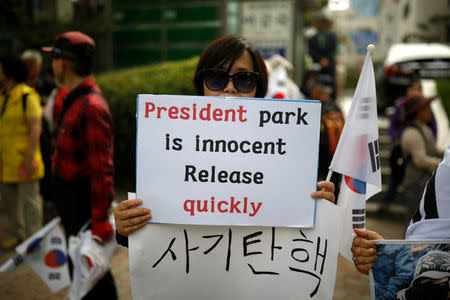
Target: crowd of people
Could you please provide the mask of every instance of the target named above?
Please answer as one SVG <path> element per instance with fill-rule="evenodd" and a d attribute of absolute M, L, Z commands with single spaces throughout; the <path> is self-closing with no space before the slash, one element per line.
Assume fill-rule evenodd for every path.
<path fill-rule="evenodd" d="M 114 233 L 108 219 L 114 195 L 113 171 L 114 140 L 113 123 L 109 107 L 92 75 L 96 46 L 94 40 L 81 32 L 66 32 L 56 37 L 51 46 L 43 47 L 42 51 L 51 57 L 51 68 L 43 72 L 41 52 L 30 50 L 25 51 L 20 58 L 10 56 L 0 57 L 0 189 L 2 201 L 7 204 L 11 236 L 0 245 L 5 249 L 12 249 L 43 226 L 43 201 L 55 203 L 67 236 L 76 235 L 85 224 L 89 223 L 93 239 L 100 244 L 111 239 Z M 406 188 L 404 202 L 408 209 L 408 218 L 413 220 L 407 231 L 424 234 L 419 224 L 428 223 L 430 217 L 424 217 L 423 206 L 427 212 L 427 190 L 431 189 L 430 181 L 449 165 L 441 162 L 442 153 L 435 147 L 436 127 L 430 108 L 431 98 L 425 98 L 420 92 L 420 87 L 414 81 L 404 97 L 396 102 L 396 111 L 391 120 L 391 133 L 394 144 L 399 145 L 407 163 L 402 182 Z M 214 41 L 203 51 L 193 75 L 193 84 L 198 95 L 205 96 L 264 98 L 267 94 L 269 73 L 260 52 L 246 38 L 239 36 L 225 36 Z M 335 62 L 336 38 L 327 28 L 327 23 L 321 14 L 314 19 L 318 33 L 309 40 L 309 53 L 320 68 L 306 74 L 301 92 L 309 98 L 322 101 L 319 160 L 319 181 L 316 191 L 311 191 L 311 197 L 335 202 L 339 178 L 325 181 L 330 163 L 344 125 L 344 117 L 336 103 Z M 150 208 L 141 207 L 142 199 L 123 200 L 115 207 L 116 238 L 119 244 L 127 246 L 129 235 L 145 226 L 151 218 Z M 365 275 L 374 266 L 377 245 L 369 240 L 383 239 L 377 232 L 355 229 L 356 236 L 352 248 L 356 268 Z M 107 272 L 84 299 L 117 299 L 116 287 L 111 272 Z M 448 192 L 440 201 L 445 204 L 433 218 L 449 220 Z M 394 175 L 386 199 L 392 199 L 400 182 Z"/>
<path fill-rule="evenodd" d="M 92 75 L 96 45 L 93 39 L 80 32 L 66 32 L 56 37 L 51 46 L 43 47 L 42 51 L 51 55 L 51 72 L 41 75 L 42 55 L 36 51 L 25 51 L 21 58 L 6 55 L 0 59 L 0 82 L 2 89 L 0 96 L 1 115 L 0 120 L 0 188 L 2 200 L 7 205 L 11 236 L 2 243 L 2 248 L 7 249 L 13 248 L 42 227 L 43 219 L 43 205 L 42 198 L 55 204 L 67 237 L 77 234 L 84 225 L 89 222 L 93 240 L 101 245 L 113 237 L 112 227 L 108 220 L 111 204 L 114 197 L 113 170 L 113 149 L 114 139 L 112 118 L 108 105 Z M 117 299 L 117 292 L 111 272 L 107 272 L 83 299 Z M 73 267 L 69 258 L 69 270 L 73 273 Z M 45 156 L 51 160 L 45 164 Z"/>

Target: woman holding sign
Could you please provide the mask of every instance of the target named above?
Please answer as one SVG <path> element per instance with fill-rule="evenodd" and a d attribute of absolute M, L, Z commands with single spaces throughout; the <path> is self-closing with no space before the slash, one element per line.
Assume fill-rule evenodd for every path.
<path fill-rule="evenodd" d="M 199 60 L 194 77 L 194 85 L 198 95 L 205 96 L 232 97 L 263 98 L 267 92 L 268 80 L 268 73 L 263 58 L 257 49 L 245 38 L 241 36 L 225 36 L 211 43 L 203 52 Z M 147 224 L 151 217 L 150 209 L 139 207 L 142 203 L 142 199 L 131 199 L 122 202 L 114 208 L 114 213 L 117 231 L 117 239 L 120 245 L 127 246 L 128 242 L 126 237 Z M 334 184 L 330 182 L 320 182 L 317 184 L 319 191 L 311 193 L 311 197 L 317 199 L 324 199 L 334 202 Z"/>

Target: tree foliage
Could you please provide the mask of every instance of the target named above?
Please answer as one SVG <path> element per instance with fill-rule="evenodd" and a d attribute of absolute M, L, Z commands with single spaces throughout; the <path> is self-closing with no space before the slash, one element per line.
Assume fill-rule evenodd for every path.
<path fill-rule="evenodd" d="M 175 62 L 170 62 L 132 68 L 107 73 L 96 76 L 96 80 L 102 91 L 105 98 L 109 103 L 115 126 L 115 164 L 116 184 L 134 191 L 135 185 L 136 163 L 136 101 L 138 94 L 161 94 L 184 95 L 195 95 L 195 90 L 193 84 L 193 77 L 198 58 L 191 59 Z"/>

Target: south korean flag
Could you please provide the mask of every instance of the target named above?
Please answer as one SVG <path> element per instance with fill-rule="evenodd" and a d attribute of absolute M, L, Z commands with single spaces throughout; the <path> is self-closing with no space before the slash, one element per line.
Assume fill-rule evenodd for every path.
<path fill-rule="evenodd" d="M 68 263 L 66 241 L 59 224 L 61 219 L 55 218 L 25 241 L 16 248 L 16 255 L 0 267 L 0 271 L 14 271 L 20 264 L 24 263 L 29 264 L 32 268 L 48 286 L 53 294 L 54 293 L 70 285 L 70 279 L 68 267 Z"/>

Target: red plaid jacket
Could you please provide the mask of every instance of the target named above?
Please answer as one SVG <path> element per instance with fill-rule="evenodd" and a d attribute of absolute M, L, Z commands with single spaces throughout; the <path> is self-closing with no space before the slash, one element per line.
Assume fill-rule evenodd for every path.
<path fill-rule="evenodd" d="M 104 99 L 93 77 L 89 77 L 73 90 L 68 93 L 64 101 L 63 115 L 59 125 L 55 151 L 52 157 L 52 173 L 67 182 L 71 183 L 82 182 L 90 185 L 91 202 L 92 234 L 98 236 L 104 240 L 108 239 L 112 234 L 111 226 L 107 221 L 109 208 L 114 196 L 113 175 L 113 123 L 107 102 Z M 91 89 L 96 92 L 78 96 L 81 90 Z"/>

